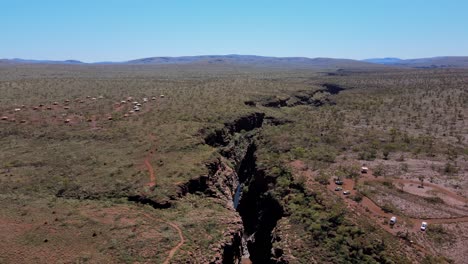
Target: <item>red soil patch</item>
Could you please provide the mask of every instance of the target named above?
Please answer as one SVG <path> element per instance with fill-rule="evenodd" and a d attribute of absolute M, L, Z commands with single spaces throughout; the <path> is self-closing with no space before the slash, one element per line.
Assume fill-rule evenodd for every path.
<path fill-rule="evenodd" d="M 150 181 L 147 185 L 151 187 L 155 186 L 156 184 L 156 179 L 155 175 L 154 170 L 149 160 L 151 160 L 150 159 L 152 155 L 150 155 L 145 158 L 144 163 L 146 167 L 147 168 L 149 173 Z"/>
<path fill-rule="evenodd" d="M 420 226 L 422 221 L 428 222 L 430 228 L 430 224 L 443 224 L 468 222 L 468 216 L 448 218 L 433 218 L 429 219 L 425 218 L 410 218 L 403 216 L 399 216 L 400 219 L 395 226 L 389 226 L 388 222 L 392 216 L 397 216 L 399 215 L 384 212 L 380 206 L 366 196 L 362 196 L 362 201 L 359 203 L 349 198 L 357 194 L 357 190 L 354 189 L 356 182 L 352 179 L 343 179 L 342 191 L 335 191 L 336 186 L 333 182 L 327 186 L 327 189 L 336 194 L 343 197 L 350 210 L 357 213 L 359 215 L 364 214 L 371 218 L 385 230 L 390 233 L 396 236 L 407 231 L 420 232 Z M 424 186 L 429 187 L 436 192 L 461 203 L 466 203 L 468 200 L 464 197 L 458 195 L 438 185 L 429 183 L 424 183 Z M 301 161 L 297 160 L 289 163 L 295 174 L 306 176 L 308 184 L 312 178 L 313 172 Z M 370 171 L 366 174 L 363 174 L 359 181 L 361 182 L 372 181 L 384 181 L 385 179 L 376 178 Z M 397 179 L 392 182 L 399 183 L 419 185 L 419 182 L 410 180 Z M 428 254 L 428 249 L 416 243 L 412 243 L 411 245 L 423 253 Z M 409 231 L 407 226 L 404 226 L 399 223 L 401 219 L 406 219 L 412 223 L 412 227 Z M 347 190 L 351 192 L 348 196 L 344 196 L 343 191 Z"/>
<path fill-rule="evenodd" d="M 155 143 L 154 145 L 147 155 L 144 160 L 144 164 L 148 171 L 150 180 L 147 184 L 150 187 L 154 187 L 156 184 L 156 177 L 153 166 L 151 164 L 151 158 L 152 160 L 157 148 Z M 150 134 L 149 137 L 151 141 L 156 141 L 156 137 L 152 134 Z"/>
<path fill-rule="evenodd" d="M 395 214 L 385 213 L 379 206 L 366 196 L 364 196 L 360 204 L 350 199 L 345 199 L 349 207 L 356 208 L 361 211 L 364 207 L 366 212 L 374 218 L 380 218 L 380 220 L 384 219 L 388 221 L 393 216 L 398 216 Z M 462 216 L 464 217 L 442 218 L 408 218 L 413 224 L 412 232 L 419 232 L 420 226 L 422 221 L 428 222 L 428 224 L 442 224 L 453 223 L 468 222 L 468 216 Z M 440 192 L 460 201 L 466 201 L 466 199 L 455 194 L 434 184 L 424 184 L 430 186 L 436 189 Z M 350 179 L 344 179 L 343 190 L 350 190 L 351 195 L 355 195 L 357 191 L 353 190 L 355 182 Z M 397 224 L 394 229 L 387 224 L 382 224 L 382 221 L 377 221 L 381 227 L 392 234 L 397 235 L 398 231 L 403 231 Z M 362 181 L 383 181 L 383 179 L 375 179 L 370 172 L 362 178 Z M 419 182 L 407 180 L 394 180 L 397 182 L 419 184 Z M 328 185 L 328 189 L 334 192 L 335 185 L 333 184 Z M 419 244 L 418 247 L 422 247 Z"/>
<path fill-rule="evenodd" d="M 424 188 L 418 188 L 420 182 L 418 181 L 402 179 L 397 179 L 393 182 L 401 183 L 405 184 L 405 191 L 417 195 L 421 196 L 430 197 L 434 195 L 428 195 L 426 191 L 431 191 L 435 194 L 441 194 L 439 197 L 448 203 L 452 202 L 461 205 L 468 203 L 468 199 L 464 197 L 458 195 L 438 185 L 424 182 Z M 431 190 L 425 190 L 425 188 L 429 188 Z M 414 189 L 410 187 L 416 186 Z M 408 186 L 412 184 L 414 186 Z"/>

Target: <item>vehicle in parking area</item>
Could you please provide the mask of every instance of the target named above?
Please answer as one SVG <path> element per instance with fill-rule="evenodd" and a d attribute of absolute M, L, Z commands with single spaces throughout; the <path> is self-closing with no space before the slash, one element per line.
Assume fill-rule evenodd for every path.
<path fill-rule="evenodd" d="M 421 231 L 425 231 L 427 228 L 427 224 L 428 226 L 427 222 L 422 222 L 421 226 L 420 230 L 421 228 Z"/>
<path fill-rule="evenodd" d="M 394 225 L 396 222 L 396 217 L 394 216 L 393 215 L 390 219 L 389 223 L 390 225 Z"/>
<path fill-rule="evenodd" d="M 342 189 L 342 187 L 338 186 L 335 188 L 335 191 L 341 191 Z"/>
<path fill-rule="evenodd" d="M 342 193 L 345 195 L 349 195 L 350 193 L 350 191 L 348 190 L 346 190 Z"/>
<path fill-rule="evenodd" d="M 335 184 L 338 185 L 343 185 L 343 181 L 339 180 L 335 180 Z"/>
<path fill-rule="evenodd" d="M 367 173 L 369 169 L 367 168 L 369 167 L 361 167 L 361 173 L 365 174 L 366 173 Z"/>

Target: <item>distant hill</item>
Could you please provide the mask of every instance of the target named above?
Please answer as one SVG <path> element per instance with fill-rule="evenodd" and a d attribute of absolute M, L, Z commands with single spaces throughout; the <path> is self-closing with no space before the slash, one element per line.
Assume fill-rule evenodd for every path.
<path fill-rule="evenodd" d="M 288 67 L 311 68 L 371 68 L 375 67 L 375 64 L 355 60 L 345 59 L 319 58 L 293 57 L 269 57 L 250 55 L 206 55 L 204 56 L 194 56 L 172 57 L 154 57 L 138 59 L 125 62 L 127 64 L 148 64 L 152 65 L 171 64 L 216 64 L 239 65 L 245 65 L 271 67 Z"/>
<path fill-rule="evenodd" d="M 417 59 L 406 59 L 404 60 L 396 58 L 378 58 L 362 60 L 365 62 L 387 65 L 402 67 L 421 68 L 468 68 L 468 56 L 446 56 L 444 57 L 423 58 Z"/>
<path fill-rule="evenodd" d="M 370 69 L 390 67 L 421 68 L 468 68 L 468 57 L 441 57 L 414 59 L 384 58 L 375 58 L 362 60 L 324 58 L 288 57 L 273 57 L 250 55 L 240 55 L 233 54 L 229 55 L 214 55 L 192 56 L 170 57 L 151 57 L 121 62 L 106 62 L 86 63 L 76 60 L 67 60 L 63 61 L 49 60 L 11 59 L 0 59 L 0 65 L 21 64 L 59 64 L 76 65 L 83 64 L 106 65 L 218 65 L 248 66 L 261 67 L 284 68 L 326 69 Z"/>
<path fill-rule="evenodd" d="M 5 64 L 52 64 L 84 64 L 83 62 L 76 60 L 54 61 L 56 60 L 35 60 L 25 59 L 16 58 L 12 59 L 0 59 L 0 63 Z"/>
<path fill-rule="evenodd" d="M 152 57 L 120 62 L 113 62 L 109 61 L 105 62 L 88 63 L 95 65 L 214 65 L 218 64 L 220 65 L 270 67 L 277 68 L 281 67 L 298 68 L 331 69 L 348 68 L 381 68 L 386 66 L 355 60 L 347 59 L 319 58 L 293 57 L 270 57 L 251 55 L 205 55 L 201 56 L 162 57 Z M 74 60 L 59 61 L 47 60 L 10 59 L 2 59 L 0 64 L 89 64 L 80 61 Z"/>

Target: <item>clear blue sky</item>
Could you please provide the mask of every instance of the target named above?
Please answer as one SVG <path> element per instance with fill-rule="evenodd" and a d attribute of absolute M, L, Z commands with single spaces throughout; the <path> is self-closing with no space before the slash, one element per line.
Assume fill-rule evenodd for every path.
<path fill-rule="evenodd" d="M 410 58 L 446 55 L 468 55 L 468 0 L 306 0 L 302 1 L 286 0 L 271 1 L 239 0 L 186 1 L 172 0 L 25 0 L 0 0 L 0 58 L 59 59 L 76 59 L 89 62 L 110 60 L 119 61 L 145 57 L 214 54 L 249 54 L 273 56 L 294 56 L 348 58 L 358 59 L 388 56 Z"/>

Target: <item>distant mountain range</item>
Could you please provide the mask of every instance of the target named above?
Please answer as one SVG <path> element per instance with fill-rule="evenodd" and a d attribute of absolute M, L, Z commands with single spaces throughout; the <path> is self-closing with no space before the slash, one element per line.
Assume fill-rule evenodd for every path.
<path fill-rule="evenodd" d="M 250 55 L 206 55 L 204 56 L 194 56 L 172 57 L 156 57 L 146 58 L 128 61 L 126 64 L 135 64 L 139 65 L 144 64 L 152 65 L 171 64 L 198 64 L 241 65 L 252 66 L 275 67 L 285 67 L 308 68 L 345 68 L 356 67 L 367 68 L 375 66 L 367 62 L 345 59 L 321 58 L 291 57 L 270 57 Z"/>
<path fill-rule="evenodd" d="M 468 68 L 468 56 L 446 56 L 444 57 L 423 58 L 417 59 L 410 59 L 388 58 L 377 58 L 362 60 L 366 62 L 387 65 L 403 67 L 420 68 Z"/>
<path fill-rule="evenodd" d="M 23 59 L 16 58 L 12 59 L 0 59 L 0 63 L 9 63 L 28 64 L 84 64 L 83 62 L 76 60 L 54 61 L 56 60 L 37 60 Z"/>
<path fill-rule="evenodd" d="M 405 60 L 397 58 L 377 58 L 362 60 L 323 58 L 289 57 L 272 57 L 249 55 L 206 55 L 202 56 L 161 57 L 152 57 L 133 60 L 122 62 L 108 62 L 86 63 L 76 60 L 57 61 L 51 60 L 6 59 L 0 59 L 0 64 L 64 64 L 79 65 L 83 64 L 116 65 L 175 65 L 179 64 L 222 65 L 241 65 L 250 66 L 273 67 L 312 68 L 364 68 L 399 67 L 422 68 L 468 68 L 468 57 L 440 57 L 416 59 L 409 59 Z"/>

